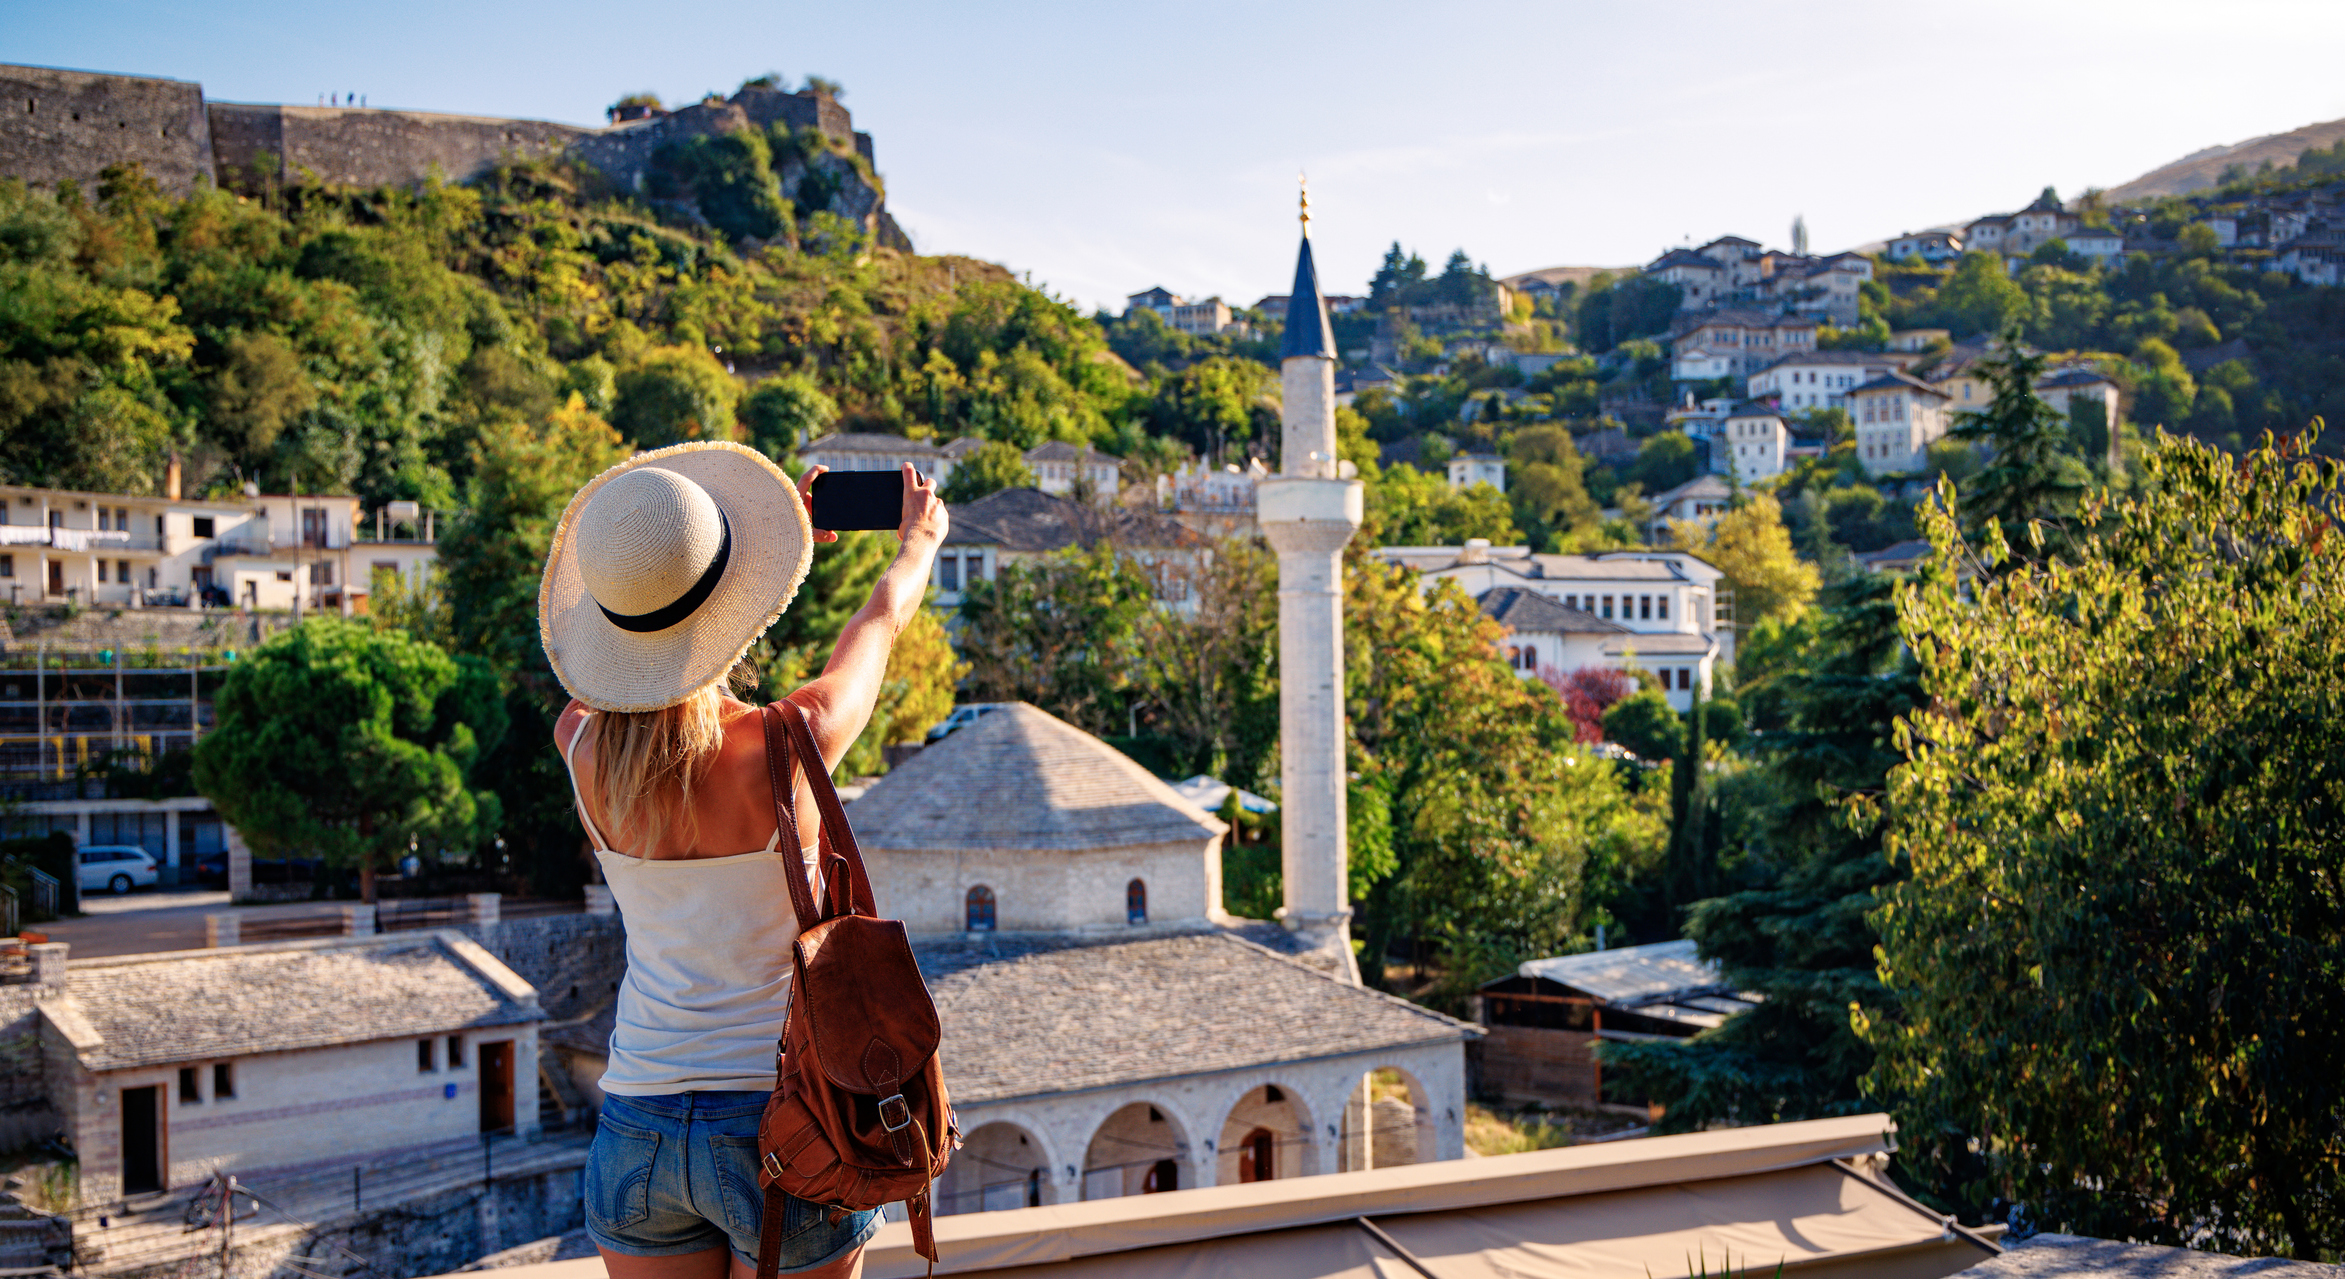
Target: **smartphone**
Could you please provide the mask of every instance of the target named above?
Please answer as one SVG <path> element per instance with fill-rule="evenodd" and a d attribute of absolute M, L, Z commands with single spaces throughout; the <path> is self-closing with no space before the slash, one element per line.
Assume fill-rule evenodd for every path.
<path fill-rule="evenodd" d="M 811 489 L 812 497 L 811 522 L 815 528 L 828 531 L 877 530 L 895 531 L 902 525 L 903 480 L 901 470 L 828 472 L 814 478 Z"/>

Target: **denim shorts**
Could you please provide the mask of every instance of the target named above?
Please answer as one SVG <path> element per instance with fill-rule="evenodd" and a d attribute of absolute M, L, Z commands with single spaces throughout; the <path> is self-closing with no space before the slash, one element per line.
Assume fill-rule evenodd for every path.
<path fill-rule="evenodd" d="M 724 1244 L 754 1265 L 759 1247 L 764 1197 L 757 1178 L 757 1130 L 769 1093 L 717 1091 L 654 1096 L 607 1095 L 583 1175 L 583 1195 L 588 1234 L 599 1247 L 627 1256 L 665 1256 L 698 1252 Z M 882 1224 L 877 1211 L 849 1212 L 833 1223 L 830 1208 L 787 1197 L 778 1270 L 783 1273 L 815 1269 L 861 1246 Z"/>

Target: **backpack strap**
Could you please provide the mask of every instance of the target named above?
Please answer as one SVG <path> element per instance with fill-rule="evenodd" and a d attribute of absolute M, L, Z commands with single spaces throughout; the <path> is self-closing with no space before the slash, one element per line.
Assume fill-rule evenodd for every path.
<path fill-rule="evenodd" d="M 838 913 L 853 913 L 877 919 L 875 900 L 859 847 L 827 769 L 821 766 L 822 757 L 801 709 L 786 699 L 776 704 L 813 793 L 821 819 L 821 840 L 834 860 L 832 868 L 843 861 L 846 874 L 838 877 L 848 899 Z"/>
<path fill-rule="evenodd" d="M 772 704 L 760 711 L 778 834 L 785 836 L 791 858 L 803 859 L 803 847 L 795 815 L 794 747 L 782 724 L 783 717 Z M 811 929 L 825 916 L 813 895 L 802 866 L 794 866 L 784 877 L 801 934 Z M 827 775 L 817 773 L 827 786 Z"/>
<path fill-rule="evenodd" d="M 783 1225 L 786 1215 L 786 1196 L 777 1183 L 765 1188 L 756 1274 L 758 1279 L 777 1279 L 779 1255 Z"/>

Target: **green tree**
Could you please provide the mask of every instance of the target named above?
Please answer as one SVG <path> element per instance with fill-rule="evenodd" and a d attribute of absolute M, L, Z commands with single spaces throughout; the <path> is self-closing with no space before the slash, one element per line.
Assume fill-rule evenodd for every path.
<path fill-rule="evenodd" d="M 1750 495 L 1713 522 L 1672 520 L 1669 525 L 1672 544 L 1703 558 L 1725 573 L 1734 591 L 1737 625 L 1752 626 L 1776 616 L 1795 617 L 1806 609 L 1821 584 L 1817 570 L 1796 554 L 1777 499 L 1769 493 Z"/>
<path fill-rule="evenodd" d="M 948 505 L 970 503 L 1005 489 L 1037 486 L 1037 477 L 1017 446 L 999 441 L 989 441 L 970 451 L 958 461 L 939 494 Z"/>
<path fill-rule="evenodd" d="M 1693 903 L 1684 930 L 1734 988 L 1762 993 L 1765 1002 L 1690 1040 L 1603 1046 L 1605 1072 L 1625 1090 L 1666 1106 L 1662 1130 L 1677 1131 L 1858 1113 L 1871 1106 L 1859 1084 L 1874 1055 L 1850 1025 L 1851 1003 L 1879 1009 L 1887 1002 L 1874 970 L 1873 891 L 1899 874 L 1883 851 L 1879 816 L 1845 801 L 1880 794 L 1900 757 L 1893 744 L 1896 721 L 1922 704 L 1917 670 L 1897 631 L 1897 581 L 1869 574 L 1830 588 L 1819 611 L 1801 622 L 1769 624 L 1747 642 L 1737 672 L 1762 707 L 1766 729 L 1753 741 L 1760 763 L 1720 800 L 1741 856 L 1742 888 Z"/>
<path fill-rule="evenodd" d="M 260 854 L 276 857 L 316 855 L 335 869 L 358 869 L 363 901 L 374 901 L 375 868 L 416 849 L 469 853 L 497 829 L 500 810 L 495 794 L 468 785 L 473 764 L 503 737 L 507 723 L 493 673 L 479 658 L 456 659 L 430 643 L 336 618 L 319 618 L 275 636 L 234 667 L 216 702 L 217 724 L 194 749 L 194 776 L 199 789 Z"/>
<path fill-rule="evenodd" d="M 1665 694 L 1654 688 L 1646 688 L 1615 703 L 1603 712 L 1602 722 L 1606 739 L 1624 747 L 1641 758 L 1651 760 L 1683 759 L 1685 754 L 1686 728 L 1676 711 L 1671 708 Z"/>
<path fill-rule="evenodd" d="M 2029 537 L 2028 525 L 2041 521 L 2058 521 L 2070 514 L 2089 481 L 2089 472 L 2071 452 L 2068 420 L 2034 392 L 2048 364 L 2047 358 L 2020 345 L 2016 329 L 2006 331 L 2000 350 L 1979 367 L 1993 394 L 1985 409 L 1959 414 L 1952 435 L 1968 443 L 1986 445 L 1992 452 L 1984 469 L 1973 479 L 1964 512 L 1976 528 L 1979 521 L 1997 521 L 2014 544 Z"/>
<path fill-rule="evenodd" d="M 1967 252 L 1958 260 L 1945 283 L 1937 289 L 1934 308 L 1928 318 L 1937 325 L 1951 329 L 1958 337 L 1978 333 L 1999 333 L 2028 315 L 2032 306 L 2027 291 L 2009 277 L 2000 255 L 1982 252 Z"/>
<path fill-rule="evenodd" d="M 1518 430 L 1508 443 L 1510 482 L 1508 493 L 1518 523 L 1534 531 L 1542 548 L 1550 552 L 1570 552 L 1598 535 L 1602 522 L 1601 510 L 1588 493 L 1584 480 L 1586 463 L 1566 429 L 1557 425 L 1539 425 Z"/>
<path fill-rule="evenodd" d="M 1363 535 L 1371 545 L 1458 545 L 1468 538 L 1487 538 L 1495 544 L 1518 544 L 1521 537 L 1506 497 L 1485 482 L 1462 489 L 1452 489 L 1445 478 L 1404 465 L 1386 467 L 1365 494 L 1367 522 Z"/>
<path fill-rule="evenodd" d="M 970 664 L 957 658 L 939 612 L 931 607 L 919 610 L 892 644 L 881 690 L 870 722 L 843 759 L 837 773 L 843 778 L 876 776 L 888 772 L 884 747 L 921 743 L 929 729 L 948 716 L 953 707 L 956 683 L 970 671 Z"/>
<path fill-rule="evenodd" d="M 1126 695 L 1132 684 L 1131 647 L 1143 618 L 1154 605 L 1152 584 L 1138 564 L 1104 541 L 1086 549 L 1071 549 L 1025 564 L 1005 564 L 992 580 L 971 583 L 961 602 L 960 652 L 971 664 L 968 691 L 974 701 L 1028 701 L 1093 733 L 1109 733 L 1125 728 Z"/>
<path fill-rule="evenodd" d="M 1645 440 L 1624 478 L 1628 481 L 1641 484 L 1645 493 L 1658 494 L 1694 479 L 1696 468 L 1695 450 L 1692 439 L 1680 431 L 1664 431 Z"/>
<path fill-rule="evenodd" d="M 2333 1190 L 2345 1147 L 2345 1021 L 2330 1015 L 2345 979 L 2345 610 L 2345 546 L 2331 525 L 2340 470 L 2285 439 L 2233 459 L 2192 441 L 2161 437 L 2145 459 L 2146 481 L 2133 497 L 2085 505 L 2072 557 L 2043 569 L 2020 564 L 1980 582 L 1933 575 L 1901 608 L 1903 636 L 1920 662 L 1924 698 L 1897 736 L 1907 762 L 1890 776 L 1888 850 L 1912 875 L 1882 896 L 1880 968 L 1897 1002 L 1859 1021 L 1880 1056 L 1867 1087 L 1899 1112 L 1903 1167 L 1946 1201 L 1974 1211 L 1992 1198 L 2024 1205 L 2027 1217 L 2091 1235 L 2332 1261 L 2345 1254 L 2345 1211 Z M 1995 540 L 1973 548 L 1947 515 L 1925 511 L 1931 537 L 1949 559 L 1996 558 Z"/>
<path fill-rule="evenodd" d="M 612 423 L 637 447 L 657 447 L 692 439 L 731 439 L 740 386 L 708 350 L 701 347 L 677 345 L 650 350 L 617 375 Z"/>
<path fill-rule="evenodd" d="M 794 457 L 799 446 L 828 433 L 841 414 L 839 406 L 812 377 L 798 373 L 779 375 L 762 381 L 740 402 L 739 421 L 752 445 L 778 461 Z"/>

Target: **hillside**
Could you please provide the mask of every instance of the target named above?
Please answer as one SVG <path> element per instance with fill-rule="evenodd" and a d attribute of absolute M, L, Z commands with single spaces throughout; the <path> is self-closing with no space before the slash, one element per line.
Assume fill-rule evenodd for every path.
<path fill-rule="evenodd" d="M 2263 136 L 2231 145 L 2206 148 L 2144 174 L 2107 192 L 2108 199 L 2121 203 L 2140 202 L 2163 196 L 2178 195 L 2217 185 L 2224 171 L 2235 163 L 2253 171 L 2267 161 L 2278 167 L 2294 164 L 2304 149 L 2329 146 L 2345 136 L 2345 119 L 2305 126 L 2289 132 Z"/>
<path fill-rule="evenodd" d="M 1622 266 L 1561 266 L 1538 269 L 1502 278 L 1499 282 L 1512 290 L 1519 290 L 1525 281 L 1537 279 L 1558 287 L 1568 283 L 1584 288 L 1596 274 L 1608 272 L 1618 275 L 1635 272 L 1641 268 L 1636 265 Z"/>

